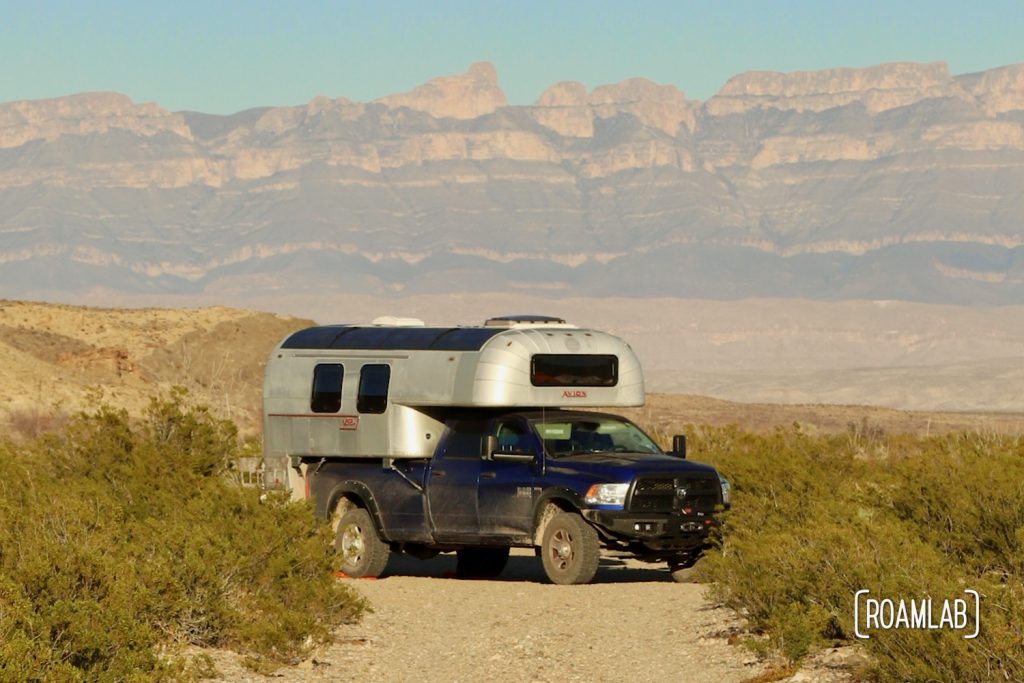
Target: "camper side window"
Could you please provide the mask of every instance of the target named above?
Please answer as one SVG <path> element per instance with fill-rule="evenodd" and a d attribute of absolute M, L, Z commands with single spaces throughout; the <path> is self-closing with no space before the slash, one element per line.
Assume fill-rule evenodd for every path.
<path fill-rule="evenodd" d="M 357 412 L 362 413 L 382 413 L 386 411 L 390 377 L 390 366 L 385 364 L 372 364 L 363 366 L 360 373 L 360 379 L 357 400 Z"/>
<path fill-rule="evenodd" d="M 343 364 L 317 364 L 314 369 L 310 408 L 313 413 L 334 413 L 340 411 L 342 386 L 344 373 Z"/>

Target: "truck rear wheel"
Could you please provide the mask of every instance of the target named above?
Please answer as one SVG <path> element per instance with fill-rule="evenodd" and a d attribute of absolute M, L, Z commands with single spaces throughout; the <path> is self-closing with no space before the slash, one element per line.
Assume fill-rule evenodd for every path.
<path fill-rule="evenodd" d="M 462 578 L 495 578 L 505 569 L 509 558 L 510 548 L 462 548 L 457 551 L 456 575 Z"/>
<path fill-rule="evenodd" d="M 600 556 L 599 540 L 596 532 L 579 514 L 562 511 L 556 514 L 551 518 L 544 530 L 541 547 L 541 556 L 546 575 L 553 583 L 564 585 L 589 583 L 597 572 Z"/>
<path fill-rule="evenodd" d="M 352 578 L 376 577 L 383 573 L 388 561 L 390 549 L 380 538 L 373 521 L 366 509 L 358 508 L 346 511 L 338 523 L 335 544 L 336 550 L 341 557 L 341 570 Z"/>

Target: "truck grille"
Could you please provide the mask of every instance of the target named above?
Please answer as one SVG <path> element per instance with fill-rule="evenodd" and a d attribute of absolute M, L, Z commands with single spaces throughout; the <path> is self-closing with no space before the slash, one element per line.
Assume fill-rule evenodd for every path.
<path fill-rule="evenodd" d="M 627 506 L 628 512 L 641 513 L 669 513 L 686 509 L 696 512 L 712 512 L 720 500 L 720 484 L 716 477 L 692 476 L 685 477 L 643 477 L 637 480 Z"/>

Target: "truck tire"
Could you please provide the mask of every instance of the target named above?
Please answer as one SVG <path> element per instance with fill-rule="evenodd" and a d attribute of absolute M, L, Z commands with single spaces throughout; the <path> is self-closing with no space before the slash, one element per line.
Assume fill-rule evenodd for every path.
<path fill-rule="evenodd" d="M 367 510 L 360 508 L 354 508 L 344 513 L 338 524 L 335 543 L 335 548 L 341 559 L 341 571 L 352 578 L 376 577 L 382 574 L 387 564 L 390 552 L 389 546 L 381 540 L 373 521 Z"/>
<path fill-rule="evenodd" d="M 494 578 L 501 574 L 508 563 L 510 548 L 472 547 L 457 550 L 456 575 L 461 578 Z"/>
<path fill-rule="evenodd" d="M 577 513 L 563 511 L 553 515 L 544 530 L 541 547 L 541 555 L 545 573 L 552 583 L 564 585 L 589 583 L 595 575 L 598 568 L 600 553 L 599 539 L 595 530 Z"/>
<path fill-rule="evenodd" d="M 673 580 L 678 583 L 695 583 L 698 571 L 696 565 L 702 554 L 698 553 L 693 555 L 685 555 L 673 559 L 668 562 L 668 567 Z"/>

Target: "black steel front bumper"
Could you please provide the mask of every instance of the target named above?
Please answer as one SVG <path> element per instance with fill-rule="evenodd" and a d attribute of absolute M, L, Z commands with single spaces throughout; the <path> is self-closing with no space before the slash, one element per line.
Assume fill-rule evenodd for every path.
<path fill-rule="evenodd" d="M 640 514 L 614 510 L 589 509 L 581 511 L 584 517 L 605 534 L 621 542 L 639 542 L 650 549 L 661 550 L 669 549 L 690 550 L 707 545 L 710 532 L 720 524 L 713 515 L 701 513 L 691 514 Z"/>

